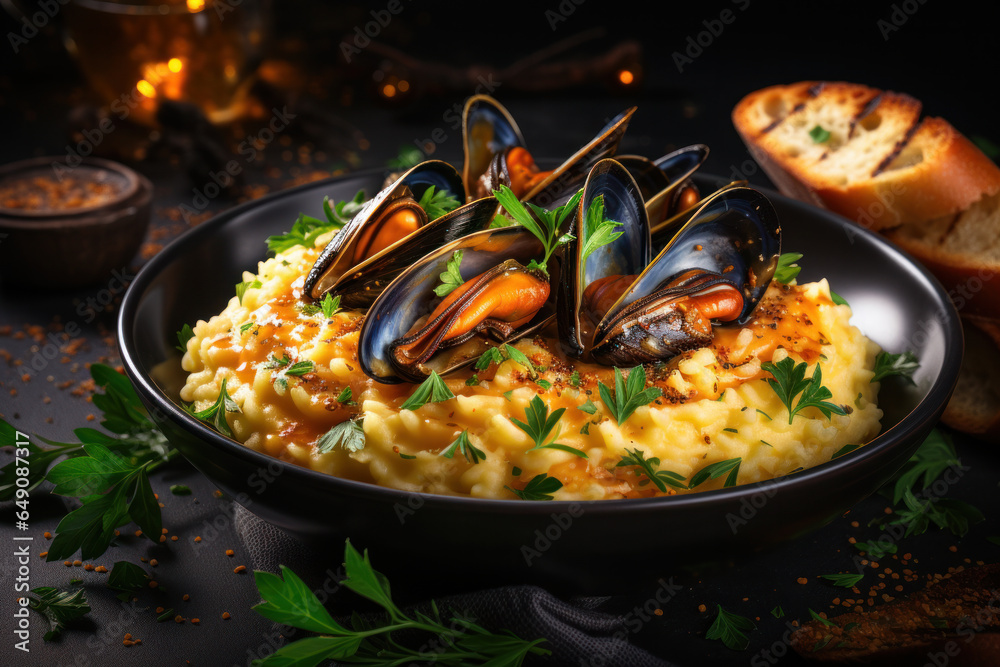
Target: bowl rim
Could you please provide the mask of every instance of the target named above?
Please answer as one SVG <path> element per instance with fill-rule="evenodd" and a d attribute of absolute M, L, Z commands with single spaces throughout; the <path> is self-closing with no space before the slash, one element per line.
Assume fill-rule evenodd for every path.
<path fill-rule="evenodd" d="M 86 156 L 80 158 L 80 163 L 75 167 L 65 167 L 69 171 L 81 167 L 88 167 L 113 172 L 125 179 L 125 188 L 111 200 L 86 207 L 67 209 L 24 210 L 0 207 L 0 220 L 4 226 L 17 229 L 48 229 L 88 227 L 111 222 L 120 218 L 123 212 L 128 213 L 129 207 L 138 208 L 151 198 L 153 189 L 151 182 L 141 174 L 124 164 L 103 158 Z M 18 172 L 25 172 L 43 167 L 49 167 L 65 158 L 65 156 L 43 156 L 16 161 L 0 166 L 0 181 L 18 176 Z"/>
<path fill-rule="evenodd" d="M 632 499 L 526 501 L 445 495 L 396 489 L 375 484 L 337 477 L 280 460 L 225 437 L 193 417 L 162 392 L 142 370 L 130 331 L 146 287 L 173 259 L 203 235 L 209 235 L 230 220 L 253 209 L 307 190 L 356 179 L 384 177 L 385 169 L 372 168 L 308 183 L 267 195 L 231 208 L 179 236 L 141 268 L 123 297 L 116 328 L 123 367 L 136 389 L 165 416 L 195 437 L 259 467 L 276 462 L 293 481 L 299 478 L 326 485 L 330 493 L 342 493 L 390 502 L 419 498 L 424 504 L 452 511 L 482 512 L 497 511 L 507 514 L 550 514 L 583 505 L 589 515 L 663 511 L 668 508 L 683 510 L 691 506 L 728 506 L 733 500 L 765 491 L 770 495 L 787 488 L 808 486 L 818 477 L 832 476 L 850 469 L 861 468 L 900 445 L 908 434 L 920 430 L 937 421 L 955 387 L 964 350 L 963 335 L 958 313 L 939 281 L 908 254 L 873 232 L 833 212 L 792 199 L 766 187 L 750 186 L 807 216 L 824 216 L 894 256 L 919 276 L 948 317 L 941 319 L 945 348 L 938 377 L 913 409 L 896 424 L 881 432 L 867 444 L 849 453 L 806 469 L 775 478 L 725 488 L 680 495 Z M 700 177 L 726 182 L 724 177 L 703 172 Z"/>

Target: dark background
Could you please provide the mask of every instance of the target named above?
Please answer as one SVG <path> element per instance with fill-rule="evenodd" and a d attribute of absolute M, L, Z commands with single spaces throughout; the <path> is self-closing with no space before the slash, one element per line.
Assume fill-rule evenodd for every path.
<path fill-rule="evenodd" d="M 264 108 L 291 103 L 304 119 L 285 142 L 271 144 L 238 189 L 212 202 L 208 211 L 221 211 L 237 202 L 336 172 L 383 166 L 404 146 L 415 146 L 441 126 L 450 134 L 433 156 L 459 161 L 460 137 L 449 128 L 443 114 L 475 90 L 477 80 L 565 40 L 589 37 L 557 58 L 592 63 L 618 48 L 637 54 L 639 84 L 624 90 L 607 76 L 571 81 L 580 66 L 566 68 L 566 83 L 535 90 L 531 71 L 502 82 L 494 94 L 510 108 L 535 154 L 545 157 L 567 156 L 618 110 L 639 106 L 621 150 L 655 156 L 695 141 L 711 145 L 706 171 L 727 176 L 736 172 L 763 186 L 769 182 L 754 166 L 729 121 L 730 109 L 744 95 L 763 86 L 806 79 L 844 80 L 905 92 L 923 101 L 926 114 L 944 116 L 963 133 L 996 142 L 997 9 L 952 2 L 778 3 L 748 2 L 669 3 L 581 2 L 403 4 L 404 9 L 377 37 L 406 58 L 388 58 L 367 49 L 348 65 L 339 45 L 387 4 L 327 3 L 292 0 L 272 4 L 272 39 L 264 61 L 284 66 L 253 90 Z M 90 623 L 49 647 L 36 643 L 27 664 L 196 664 L 243 664 L 267 642 L 272 626 L 248 610 L 258 599 L 250 578 L 231 575 L 232 566 L 248 562 L 245 552 L 227 559 L 222 550 L 241 546 L 230 501 L 213 497 L 211 484 L 181 463 L 157 475 L 153 484 L 165 500 L 164 523 L 182 536 L 179 543 L 158 548 L 139 540 L 124 540 L 105 561 L 153 556 L 161 562 L 153 572 L 167 592 L 143 594 L 140 612 L 126 614 L 93 573 L 36 561 L 33 584 L 66 586 L 70 577 L 84 578 L 93 609 Z M 811 537 L 726 567 L 677 574 L 685 590 L 630 639 L 677 664 L 744 664 L 781 643 L 789 619 L 808 618 L 807 608 L 838 613 L 830 601 L 844 592 L 819 582 L 816 575 L 850 570 L 850 537 L 866 540 L 865 523 L 881 513 L 885 500 L 874 498 Z M 6 40 L 0 45 L 0 162 L 64 153 L 101 114 L 100 105 L 61 44 L 59 16 L 15 55 Z M 183 127 L 156 130 L 123 124 L 95 153 L 125 162 L 150 177 L 155 186 L 153 227 L 143 254 L 147 256 L 198 220 L 176 215 L 178 205 L 192 202 L 192 189 L 204 184 L 213 158 L 225 160 L 255 127 L 253 118 L 208 131 L 208 139 Z M 31 338 L 0 337 L 12 360 L 0 362 L 0 414 L 22 430 L 64 440 L 94 411 L 92 405 L 55 385 L 86 380 L 85 362 L 118 363 L 112 331 L 117 307 L 113 303 L 84 327 L 85 345 L 72 363 L 56 365 L 25 384 L 16 363 L 29 361 L 38 346 Z M 988 445 L 956 435 L 959 453 L 972 471 L 951 494 L 978 505 L 988 517 L 962 540 L 938 531 L 905 542 L 919 560 L 917 589 L 926 575 L 981 561 L 997 562 L 998 548 L 985 539 L 1000 532 L 995 521 L 998 458 Z M 38 292 L 0 285 L 0 323 L 14 328 L 79 320 L 80 307 L 99 287 L 68 285 L 64 292 Z M 759 621 L 748 652 L 734 652 L 703 638 L 716 604 Z M 202 626 L 157 624 L 148 606 L 180 607 L 180 592 L 193 595 L 186 615 L 203 617 Z M 684 51 L 728 9 L 736 17 L 679 71 L 673 54 Z M 65 510 L 60 502 L 37 496 L 32 521 L 38 532 L 52 530 Z M 411 94 L 386 101 L 372 75 L 379 70 L 415 81 Z M 208 522 L 219 521 L 211 549 L 193 551 L 187 541 Z M 605 611 L 625 614 L 650 596 L 623 595 L 604 602 Z M 175 483 L 189 484 L 195 496 L 172 498 L 166 488 Z M 121 647 L 123 631 L 145 639 L 143 647 Z M 12 19 L 0 14 L 2 35 L 19 28 Z M 768 612 L 782 604 L 789 616 L 777 621 Z M 6 592 L 10 563 L 6 556 L 0 567 Z M 373 554 L 374 559 L 406 558 L 403 548 L 398 554 Z M 10 534 L 9 511 L 5 511 L 0 535 Z M 38 248 L 38 270 L 45 270 L 45 247 Z M 783 650 L 780 665 L 800 664 Z M 233 622 L 220 621 L 222 611 L 233 613 Z M 0 623 L 6 643 L 8 614 Z M 98 636 L 100 651 L 87 644 Z"/>

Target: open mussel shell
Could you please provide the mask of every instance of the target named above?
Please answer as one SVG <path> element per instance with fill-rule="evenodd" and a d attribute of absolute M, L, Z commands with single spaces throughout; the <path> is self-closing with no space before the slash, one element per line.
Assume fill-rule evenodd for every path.
<path fill-rule="evenodd" d="M 593 167 L 602 160 L 614 155 L 627 129 L 630 119 L 636 110 L 634 106 L 618 114 L 601 129 L 595 137 L 564 162 L 553 170 L 551 174 L 522 197 L 524 201 L 549 209 L 562 205 L 577 192 L 584 183 Z"/>
<path fill-rule="evenodd" d="M 469 234 L 488 228 L 496 213 L 498 202 L 492 196 L 470 202 L 428 223 L 411 234 L 355 266 L 335 280 L 329 289 L 331 293 L 341 296 L 341 307 L 360 309 L 371 306 L 384 289 L 401 273 L 429 253 Z"/>
<path fill-rule="evenodd" d="M 612 275 L 638 275 L 649 263 L 651 255 L 651 243 L 648 223 L 639 187 L 626 168 L 614 159 L 603 159 L 595 165 L 588 176 L 573 222 L 573 233 L 576 239 L 566 246 L 561 267 L 557 313 L 561 342 L 569 356 L 582 357 L 590 346 L 592 335 L 593 323 L 580 321 L 585 287 L 598 279 Z M 585 260 L 583 255 L 590 233 L 585 223 L 587 210 L 598 197 L 603 198 L 605 218 L 621 223 L 614 231 L 622 233 L 617 239 L 596 249 Z"/>
<path fill-rule="evenodd" d="M 651 222 L 650 227 L 654 251 L 661 249 L 668 243 L 687 222 L 691 220 L 700 209 L 700 204 L 711 199 L 721 193 L 734 188 L 747 187 L 749 181 L 742 180 L 729 182 L 706 196 L 696 205 L 676 212 L 669 217 L 659 222 Z"/>
<path fill-rule="evenodd" d="M 442 351 L 430 361 L 418 368 L 401 367 L 394 361 L 391 344 L 407 335 L 417 321 L 431 313 L 440 299 L 433 292 L 455 251 L 462 250 L 461 275 L 468 280 L 512 258 L 524 265 L 544 254 L 541 241 L 521 226 L 486 230 L 467 235 L 428 254 L 399 275 L 379 296 L 369 310 L 361 329 L 358 347 L 358 359 L 363 371 L 379 383 L 421 382 L 433 370 L 442 375 L 473 363 L 491 343 L 478 338 L 451 349 Z M 546 306 L 529 322 L 518 329 L 506 342 L 512 341 L 538 330 L 549 322 L 554 316 Z"/>
<path fill-rule="evenodd" d="M 322 298 L 342 276 L 359 263 L 355 261 L 356 247 L 371 225 L 377 225 L 386 220 L 393 209 L 403 206 L 411 208 L 418 216 L 422 216 L 422 228 L 429 221 L 416 202 L 432 186 L 445 191 L 460 202 L 465 202 L 465 189 L 460 175 L 453 166 L 443 161 L 431 160 L 419 164 L 402 174 L 396 181 L 376 194 L 355 216 L 348 224 L 335 235 L 314 264 L 306 279 L 305 292 L 314 299 Z"/>
<path fill-rule="evenodd" d="M 635 179 L 640 189 L 651 225 L 655 227 L 658 222 L 676 214 L 680 211 L 680 199 L 685 190 L 691 188 L 698 192 L 690 179 L 708 157 L 709 148 L 702 144 L 695 144 L 674 151 L 654 161 L 640 156 L 621 156 L 617 158 Z"/>
<path fill-rule="evenodd" d="M 651 296 L 688 272 L 696 272 L 709 279 L 709 284 L 724 282 L 739 290 L 743 298 L 743 309 L 733 323 L 739 325 L 746 323 L 769 285 L 780 255 L 781 235 L 776 211 L 764 195 L 750 188 L 735 187 L 715 195 L 702 204 L 688 223 L 675 235 L 664 249 L 639 276 L 611 308 L 598 325 L 595 337 L 595 349 L 608 344 L 607 337 L 618 317 L 633 303 Z"/>
<path fill-rule="evenodd" d="M 475 183 L 489 168 L 494 157 L 513 147 L 525 145 L 523 137 L 515 121 L 506 108 L 493 98 L 487 95 L 474 95 L 467 100 L 463 112 L 463 138 L 465 163 L 462 176 L 467 192 L 471 194 L 475 192 Z"/>

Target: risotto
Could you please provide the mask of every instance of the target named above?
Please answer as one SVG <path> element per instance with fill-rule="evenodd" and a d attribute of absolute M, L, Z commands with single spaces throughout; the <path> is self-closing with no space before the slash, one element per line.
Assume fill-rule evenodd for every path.
<path fill-rule="evenodd" d="M 189 376 L 180 396 L 196 413 L 216 405 L 224 386 L 235 405 L 220 413 L 236 439 L 249 448 L 323 473 L 409 491 L 487 498 L 553 498 L 563 500 L 630 498 L 687 492 L 699 476 L 698 491 L 769 479 L 828 461 L 846 446 L 861 445 L 878 435 L 881 413 L 875 402 L 880 384 L 871 381 L 879 347 L 849 323 L 850 307 L 833 303 L 827 281 L 798 285 L 771 284 L 747 325 L 717 328 L 712 343 L 663 363 L 645 365 L 646 387 L 659 389 L 662 395 L 638 407 L 619 425 L 614 409 L 603 402 L 599 385 L 615 388 L 614 369 L 573 360 L 562 354 L 553 326 L 512 345 L 530 364 L 514 353 L 481 371 L 471 367 L 442 378 L 454 397 L 409 409 L 401 408 L 414 391 L 415 385 L 374 383 L 359 367 L 357 349 L 363 314 L 350 309 L 327 314 L 302 292 L 305 276 L 332 234 L 317 237 L 312 247 L 297 245 L 259 264 L 256 273 L 246 272 L 243 294 L 232 298 L 222 312 L 195 325 L 181 364 Z M 786 359 L 809 365 L 809 376 L 821 366 L 822 382 L 844 414 L 826 414 L 809 406 L 792 417 L 761 364 Z M 527 428 L 538 397 L 549 416 L 560 415 L 545 439 L 565 448 L 540 447 Z M 356 432 L 333 447 L 323 442 L 333 428 L 350 420 Z"/>

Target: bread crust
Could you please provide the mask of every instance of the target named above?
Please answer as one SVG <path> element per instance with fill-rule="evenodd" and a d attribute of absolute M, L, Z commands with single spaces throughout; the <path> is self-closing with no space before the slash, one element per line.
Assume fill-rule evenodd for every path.
<path fill-rule="evenodd" d="M 991 443 L 1000 443 L 1000 379 L 996 379 L 995 370 L 1000 367 L 1000 320 L 975 317 L 962 317 L 966 336 L 966 349 L 958 384 L 952 399 L 946 407 L 942 420 L 951 427 Z M 969 394 L 987 392 L 991 398 L 987 402 L 987 410 L 973 410 Z M 988 368 L 993 385 L 982 383 L 981 371 Z"/>

